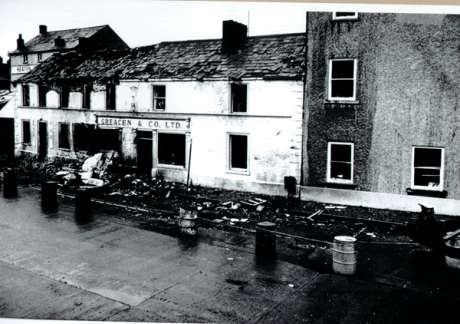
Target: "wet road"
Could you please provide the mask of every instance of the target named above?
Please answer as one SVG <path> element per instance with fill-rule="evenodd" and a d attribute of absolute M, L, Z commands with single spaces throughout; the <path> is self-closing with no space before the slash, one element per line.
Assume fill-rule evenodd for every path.
<path fill-rule="evenodd" d="M 449 300 L 433 300 L 428 296 L 385 285 L 329 274 L 323 274 L 282 261 L 261 264 L 250 251 L 222 243 L 217 245 L 203 243 L 191 244 L 172 237 L 128 226 L 115 221 L 112 215 L 101 209 L 90 223 L 80 224 L 74 220 L 72 203 L 61 201 L 58 212 L 47 214 L 41 211 L 38 191 L 20 187 L 20 199 L 0 199 L 0 317 L 56 319 L 130 321 L 185 322 L 313 323 L 416 322 L 449 322 L 454 313 Z"/>

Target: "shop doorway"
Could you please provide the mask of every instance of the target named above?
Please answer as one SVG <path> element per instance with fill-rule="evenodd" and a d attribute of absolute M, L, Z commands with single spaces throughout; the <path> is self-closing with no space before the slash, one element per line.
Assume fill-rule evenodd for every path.
<path fill-rule="evenodd" d="M 152 131 L 137 131 L 137 166 L 139 174 L 146 174 L 150 175 L 153 163 Z"/>
<path fill-rule="evenodd" d="M 47 138 L 48 140 L 47 131 L 47 123 L 41 121 L 37 124 L 39 124 L 38 135 L 39 139 L 38 140 L 38 158 L 41 160 L 45 159 L 47 156 L 48 147 L 48 143 Z"/>

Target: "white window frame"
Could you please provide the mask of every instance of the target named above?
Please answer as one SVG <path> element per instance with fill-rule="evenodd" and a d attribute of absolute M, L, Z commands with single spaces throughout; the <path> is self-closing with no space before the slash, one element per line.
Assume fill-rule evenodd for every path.
<path fill-rule="evenodd" d="M 444 185 L 444 171 L 445 165 L 444 167 L 445 159 L 444 160 L 445 149 L 442 147 L 418 146 L 413 146 L 412 148 L 411 171 L 411 189 L 416 189 L 434 191 L 443 191 Z M 422 186 L 416 185 L 414 184 L 415 180 L 415 164 L 414 166 L 415 158 L 415 151 L 417 148 L 426 149 L 432 149 L 441 150 L 441 159 L 440 176 L 439 187 Z M 428 169 L 432 169 L 435 167 L 418 167 L 421 168 Z"/>
<path fill-rule="evenodd" d="M 356 90 L 357 78 L 357 59 L 353 58 L 339 58 L 335 59 L 329 59 L 328 68 L 328 100 L 333 101 L 356 101 L 356 96 L 357 88 Z M 350 61 L 353 60 L 353 96 L 351 97 L 332 97 L 332 63 L 335 61 Z M 350 80 L 349 78 L 347 79 L 339 79 L 342 80 Z"/>
<path fill-rule="evenodd" d="M 336 12 L 335 10 L 333 13 L 332 19 L 335 20 L 357 20 L 358 18 L 358 12 L 351 12 L 349 13 L 354 15 L 344 16 L 336 16 Z M 338 12 L 342 12 L 342 11 L 337 11 Z M 346 12 L 347 11 L 343 11 L 344 12 Z"/>
<path fill-rule="evenodd" d="M 250 174 L 249 169 L 250 171 L 250 138 L 249 133 L 235 132 L 228 132 L 227 135 L 227 172 L 232 173 L 244 175 L 248 175 Z M 246 164 L 246 169 L 238 168 L 232 168 L 231 160 L 232 156 L 231 147 L 231 136 L 234 136 L 232 135 L 241 136 L 246 136 L 247 140 Z"/>
<path fill-rule="evenodd" d="M 166 92 L 166 85 L 164 84 L 153 84 L 152 87 L 152 107 L 154 111 L 156 111 L 161 112 L 166 111 L 167 107 Z M 165 89 L 165 95 L 164 97 L 156 97 L 155 94 L 155 87 L 159 87 L 157 86 L 163 86 Z M 165 104 L 164 105 L 164 109 L 157 109 L 156 106 L 156 100 L 157 98 L 160 99 L 164 99 Z"/>
<path fill-rule="evenodd" d="M 353 184 L 354 174 L 354 143 L 348 142 L 328 142 L 327 159 L 327 174 L 326 176 L 327 182 L 332 183 L 349 184 Z M 331 149 L 332 145 L 339 145 L 350 146 L 351 148 L 351 159 L 350 164 L 351 170 L 350 175 L 350 179 L 343 179 L 331 178 Z"/>
<path fill-rule="evenodd" d="M 157 167 L 160 168 L 167 168 L 171 169 L 182 170 L 187 169 L 188 165 L 188 163 L 187 134 L 183 132 L 167 131 L 162 130 L 158 130 L 158 131 L 155 137 L 156 137 L 156 152 Z M 184 166 L 180 165 L 167 164 L 161 163 L 159 161 L 159 143 L 160 143 L 159 139 L 161 134 L 166 134 L 183 135 L 184 137 L 185 145 L 185 157 Z"/>

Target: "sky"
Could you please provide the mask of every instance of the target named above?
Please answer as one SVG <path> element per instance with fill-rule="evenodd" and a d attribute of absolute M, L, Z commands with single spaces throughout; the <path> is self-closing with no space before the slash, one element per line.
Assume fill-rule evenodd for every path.
<path fill-rule="evenodd" d="M 263 3 L 210 1 L 208 2 L 192 1 L 115 0 L 0 0 L 0 56 L 7 60 L 9 51 L 16 49 L 16 40 L 20 32 L 26 41 L 37 35 L 39 24 L 48 25 L 48 31 L 108 24 L 131 47 L 148 45 L 164 41 L 217 38 L 221 37 L 222 21 L 230 19 L 249 25 L 249 35 L 305 32 L 305 11 L 310 10 L 315 11 L 352 10 L 374 12 L 382 11 L 415 12 L 443 12 L 460 14 L 460 6 L 423 6 L 353 5 L 335 4 Z"/>

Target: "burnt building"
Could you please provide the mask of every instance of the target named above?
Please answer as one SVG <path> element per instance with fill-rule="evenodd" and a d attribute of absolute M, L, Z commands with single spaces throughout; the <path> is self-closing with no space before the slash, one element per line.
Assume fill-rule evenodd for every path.
<path fill-rule="evenodd" d="M 331 202 L 411 210 L 418 210 L 418 202 L 433 206 L 440 212 L 452 213 L 457 209 L 460 196 L 460 140 L 458 134 L 459 121 L 460 73 L 460 16 L 441 14 L 360 13 L 355 12 L 307 12 L 307 69 L 306 73 L 303 175 L 303 198 Z"/>
<path fill-rule="evenodd" d="M 107 149 L 116 149 L 125 161 L 135 164 L 139 171 L 154 175 L 160 174 L 167 180 L 185 182 L 189 174 L 193 184 L 268 193 L 284 194 L 284 180 L 286 176 L 294 177 L 299 184 L 301 173 L 305 40 L 305 33 L 248 37 L 246 25 L 226 20 L 223 24 L 223 38 L 217 39 L 167 42 L 126 50 L 78 51 L 56 54 L 17 81 L 16 154 L 29 153 L 51 158 L 57 156 L 73 157 L 82 152 L 88 154 Z"/>
<path fill-rule="evenodd" d="M 65 30 L 48 31 L 47 25 L 39 25 L 39 34 L 26 42 L 20 33 L 17 40 L 17 48 L 13 51 L 9 53 L 11 64 L 11 80 L 15 81 L 52 55 L 52 54 L 78 50 L 124 49 L 129 48 L 127 44 L 113 31 L 109 25 L 105 25 L 82 28 L 69 29 Z"/>

